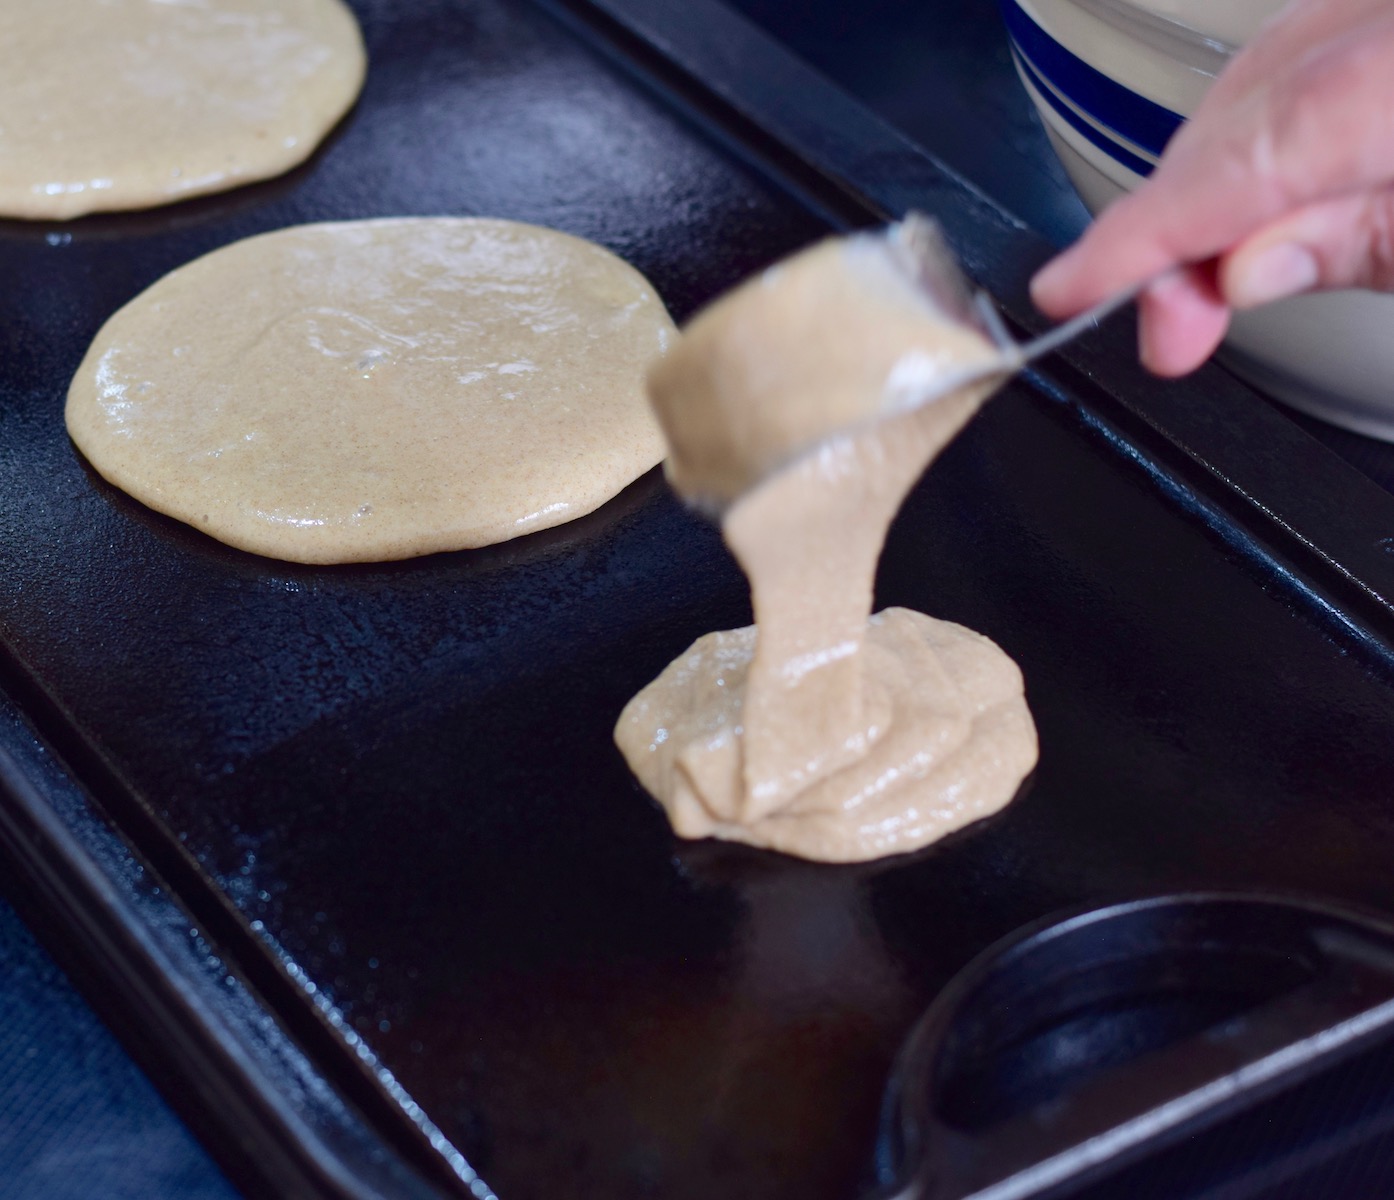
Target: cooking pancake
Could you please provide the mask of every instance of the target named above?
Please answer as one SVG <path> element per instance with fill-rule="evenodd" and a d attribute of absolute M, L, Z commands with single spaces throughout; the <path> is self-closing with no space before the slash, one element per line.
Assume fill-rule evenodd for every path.
<path fill-rule="evenodd" d="M 485 545 L 558 524 L 592 511 L 662 459 L 663 439 L 643 392 L 644 371 L 668 346 L 675 329 L 659 298 L 641 274 L 599 245 L 553 230 L 509 221 L 475 218 L 411 218 L 311 225 L 278 231 L 226 246 L 167 275 L 115 314 L 100 331 L 70 386 L 66 414 L 73 441 L 104 477 L 146 504 L 242 549 L 292 561 L 320 563 L 384 560 Z"/>
<path fill-rule="evenodd" d="M 365 54 L 357 23 L 340 0 L 5 0 L 0 6 L 0 216 L 61 220 L 92 212 L 147 207 L 278 175 L 305 160 L 352 104 L 364 79 Z"/>

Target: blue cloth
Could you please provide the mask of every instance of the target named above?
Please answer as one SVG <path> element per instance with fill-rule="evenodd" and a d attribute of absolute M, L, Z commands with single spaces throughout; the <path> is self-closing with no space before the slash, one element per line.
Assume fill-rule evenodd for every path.
<path fill-rule="evenodd" d="M 12 907 L 0 900 L 0 1196 L 14 1200 L 234 1200 L 237 1193 L 19 920 Z"/>

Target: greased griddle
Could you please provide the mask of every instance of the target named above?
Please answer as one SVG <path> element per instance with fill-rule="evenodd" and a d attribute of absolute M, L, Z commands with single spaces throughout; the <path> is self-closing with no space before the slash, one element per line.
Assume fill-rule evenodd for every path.
<path fill-rule="evenodd" d="M 1219 371 L 1169 386 L 1142 377 L 1120 326 L 1047 363 L 992 402 L 913 494 L 892 532 L 879 578 L 878 605 L 903 604 L 982 629 L 1019 660 L 1042 737 L 1041 766 L 1006 813 L 917 855 L 859 867 L 816 866 L 739 847 L 675 841 L 609 742 L 622 703 L 700 633 L 749 621 L 745 583 L 712 528 L 680 507 L 654 472 L 582 521 L 495 548 L 382 566 L 311 569 L 240 554 L 129 501 L 79 461 L 61 426 L 67 380 L 106 315 L 168 270 L 227 241 L 298 222 L 423 212 L 534 220 L 601 241 L 649 275 L 678 319 L 745 275 L 820 234 L 920 207 L 941 219 L 973 274 L 1027 327 L 1024 281 L 1047 247 L 716 4 L 384 1 L 358 4 L 372 63 L 363 100 L 309 164 L 284 179 L 166 210 L 0 229 L 0 599 L 2 836 L 15 869 L 9 888 L 248 1192 L 355 1195 L 852 1197 L 867 1185 L 883 1087 L 901 1039 L 959 968 L 1004 934 L 1056 910 L 1185 889 L 1236 888 L 1311 894 L 1394 912 L 1394 677 L 1390 656 L 1394 502 Z"/>

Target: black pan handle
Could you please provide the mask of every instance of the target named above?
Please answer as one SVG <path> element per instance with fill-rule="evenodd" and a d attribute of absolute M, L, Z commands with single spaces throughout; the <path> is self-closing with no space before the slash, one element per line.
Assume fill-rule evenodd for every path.
<path fill-rule="evenodd" d="M 953 980 L 907 1037 L 888 1089 L 877 1159 L 878 1195 L 886 1200 L 1040 1200 L 1123 1165 L 1179 1136 L 1215 1122 L 1327 1066 L 1394 1027 L 1394 925 L 1329 906 L 1267 897 L 1205 893 L 1144 900 L 1034 925 L 989 948 Z"/>

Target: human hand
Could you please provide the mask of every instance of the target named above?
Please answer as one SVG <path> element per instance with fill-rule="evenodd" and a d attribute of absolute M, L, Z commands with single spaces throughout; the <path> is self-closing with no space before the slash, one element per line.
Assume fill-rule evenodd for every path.
<path fill-rule="evenodd" d="M 1139 296 L 1141 358 L 1158 375 L 1184 375 L 1209 357 L 1225 334 L 1232 311 L 1315 289 L 1353 287 L 1394 290 L 1394 5 L 1388 0 L 1298 0 L 1279 15 L 1233 61 L 1168 146 L 1155 172 L 1143 186 L 1104 211 L 1078 243 L 1045 267 L 1032 282 L 1033 297 L 1044 313 L 1068 317 L 1127 287 L 1157 277 Z"/>

